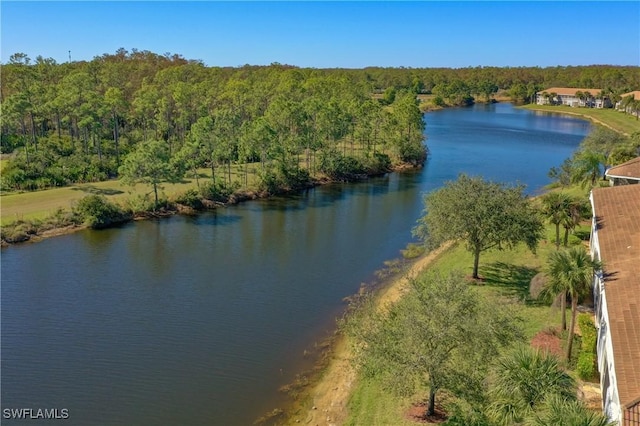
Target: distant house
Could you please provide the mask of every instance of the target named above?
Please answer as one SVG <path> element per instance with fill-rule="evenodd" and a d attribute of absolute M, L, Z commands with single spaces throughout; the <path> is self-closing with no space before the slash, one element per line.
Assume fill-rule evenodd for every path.
<path fill-rule="evenodd" d="M 605 175 L 610 181 L 611 186 L 627 185 L 632 184 L 640 184 L 640 156 L 634 159 L 610 168 L 606 170 Z"/>
<path fill-rule="evenodd" d="M 637 115 L 639 114 L 639 111 L 629 104 L 625 103 L 625 99 L 630 97 L 634 100 L 640 100 L 640 90 L 638 91 L 634 91 L 626 93 L 620 95 L 620 101 L 616 102 L 615 107 L 617 110 L 624 111 L 627 113 Z"/>
<path fill-rule="evenodd" d="M 590 244 L 592 257 L 602 262 L 604 271 L 599 271 L 594 278 L 594 302 L 596 323 L 598 330 L 597 355 L 603 401 L 603 411 L 612 420 L 623 426 L 633 426 L 640 425 L 640 185 L 626 185 L 617 187 L 597 188 L 592 191 L 590 198 L 593 211 L 593 218 Z"/>
<path fill-rule="evenodd" d="M 594 107 L 598 108 L 611 107 L 611 102 L 609 98 L 605 96 L 600 96 L 602 89 L 592 88 L 570 88 L 552 87 L 536 93 L 536 103 L 539 105 L 553 104 L 551 105 L 565 105 L 573 107 Z"/>

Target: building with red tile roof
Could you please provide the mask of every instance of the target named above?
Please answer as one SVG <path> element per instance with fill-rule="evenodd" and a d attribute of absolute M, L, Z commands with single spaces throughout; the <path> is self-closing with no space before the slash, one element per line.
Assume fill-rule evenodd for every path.
<path fill-rule="evenodd" d="M 536 93 L 536 103 L 539 105 L 551 104 L 556 105 L 565 105 L 575 107 L 596 107 L 596 108 L 611 107 L 610 99 L 606 96 L 601 96 L 603 89 L 593 88 L 574 88 L 552 87 Z"/>
<path fill-rule="evenodd" d="M 608 178 L 612 186 L 632 184 L 636 184 L 640 183 L 640 156 L 626 162 L 610 168 L 605 173 L 606 177 Z"/>
<path fill-rule="evenodd" d="M 592 256 L 603 263 L 603 270 L 597 274 L 594 280 L 594 301 L 598 340 L 597 351 L 603 402 L 603 411 L 612 420 L 624 426 L 640 426 L 640 185 L 625 185 L 613 187 L 593 189 L 590 197 L 593 213 L 591 244 Z"/>

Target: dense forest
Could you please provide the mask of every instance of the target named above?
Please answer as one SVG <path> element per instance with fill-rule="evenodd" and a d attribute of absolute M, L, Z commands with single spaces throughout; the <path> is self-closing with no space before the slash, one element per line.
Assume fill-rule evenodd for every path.
<path fill-rule="evenodd" d="M 307 69 L 275 63 L 269 66 L 213 67 L 176 55 L 119 49 L 116 53 L 99 56 L 90 61 L 60 63 L 39 56 L 34 60 L 19 52 L 2 65 L 0 102 L 2 108 L 1 151 L 10 160 L 3 166 L 2 190 L 28 190 L 121 177 L 159 174 L 162 181 L 180 177 L 204 167 L 209 168 L 215 184 L 231 186 L 231 164 L 260 166 L 245 169 L 245 174 L 254 173 L 265 188 L 294 186 L 319 173 L 338 179 L 386 171 L 394 164 L 420 164 L 427 154 L 423 142 L 424 123 L 415 94 L 433 94 L 438 105 L 465 105 L 476 99 L 489 100 L 500 91 L 516 102 L 530 102 L 535 92 L 547 86 L 600 87 L 614 96 L 640 86 L 638 67 L 604 66 L 539 68 L 502 68 L 484 67 L 457 69 L 368 68 L 364 69 Z"/>

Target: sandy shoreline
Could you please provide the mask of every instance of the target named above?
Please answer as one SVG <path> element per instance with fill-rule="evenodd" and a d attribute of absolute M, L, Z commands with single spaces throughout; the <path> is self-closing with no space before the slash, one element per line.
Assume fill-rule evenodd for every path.
<path fill-rule="evenodd" d="M 308 393 L 308 409 L 304 412 L 292 416 L 288 423 L 293 424 L 302 424 L 314 426 L 339 425 L 345 421 L 348 415 L 347 406 L 356 377 L 356 373 L 351 363 L 350 347 L 344 336 L 340 336 L 335 343 L 329 363 L 323 375 Z M 387 285 L 376 298 L 379 308 L 398 300 L 407 290 L 407 285 L 410 279 L 415 277 L 423 270 L 431 264 L 443 253 L 450 248 L 453 244 L 446 244 L 440 248 L 422 257 L 413 264 L 408 271 Z"/>

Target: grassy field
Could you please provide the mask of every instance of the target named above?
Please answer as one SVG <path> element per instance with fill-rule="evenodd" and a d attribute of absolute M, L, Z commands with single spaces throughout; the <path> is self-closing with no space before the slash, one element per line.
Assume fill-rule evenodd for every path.
<path fill-rule="evenodd" d="M 482 254 L 480 260 L 480 275 L 484 280 L 484 285 L 472 287 L 483 296 L 490 299 L 507 298 L 516 301 L 517 311 L 523 321 L 523 329 L 528 341 L 538 332 L 560 324 L 561 311 L 528 298 L 530 279 L 541 271 L 550 251 L 555 250 L 553 242 L 554 226 L 547 226 L 546 235 L 535 254 L 522 245 L 513 250 L 498 251 L 494 250 Z M 413 425 L 417 424 L 406 416 L 411 405 L 420 401 L 427 393 L 409 398 L 398 397 L 385 390 L 376 379 L 360 379 L 356 382 L 348 405 L 349 415 L 345 425 Z M 427 269 L 443 272 L 460 270 L 467 276 L 471 275 L 473 262 L 472 255 L 466 251 L 463 244 L 458 244 L 452 247 Z M 576 236 L 571 236 L 570 244 L 581 244 Z"/>
<path fill-rule="evenodd" d="M 583 117 L 627 135 L 640 131 L 640 120 L 633 116 L 613 109 L 581 108 L 565 106 L 535 105 L 526 105 L 521 108 L 532 110 L 564 114 L 575 115 Z"/>
<path fill-rule="evenodd" d="M 92 194 L 104 195 L 108 199 L 122 203 L 132 197 L 148 195 L 153 197 L 153 190 L 150 185 L 140 184 L 133 186 L 128 186 L 117 180 L 81 184 L 75 184 L 67 187 L 28 192 L 5 193 L 0 196 L 0 224 L 5 225 L 20 219 L 42 219 L 55 212 L 59 208 L 68 209 L 77 201 L 85 196 Z M 161 192 L 170 198 L 174 195 L 196 187 L 196 179 L 186 178 L 179 183 L 165 183 Z M 239 166 L 234 165 L 231 172 L 232 180 L 244 182 L 244 171 Z M 211 175 L 210 169 L 200 169 L 198 175 L 201 184 L 210 179 Z M 257 179 L 254 173 L 249 173 L 248 178 L 248 185 L 250 189 L 255 187 Z M 254 171 L 257 166 L 251 165 L 249 170 Z M 215 173 L 220 177 L 222 171 L 221 169 Z"/>

